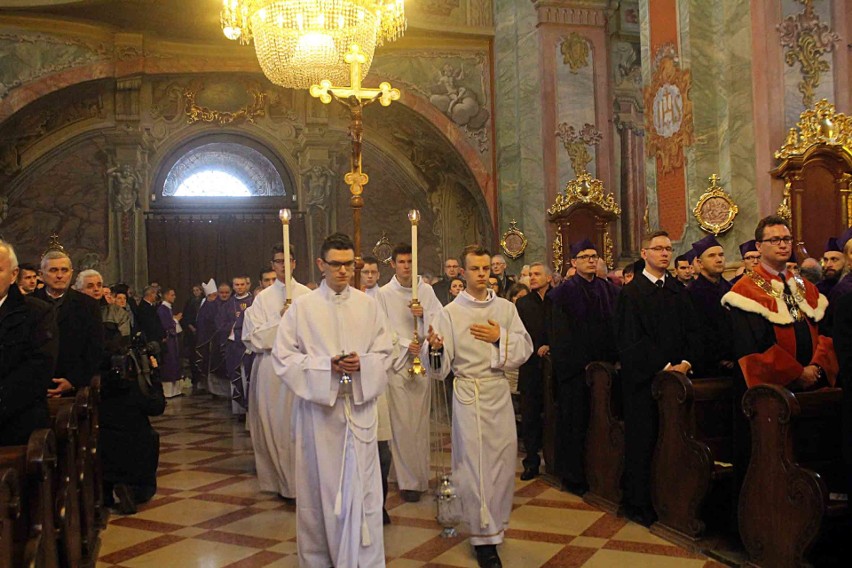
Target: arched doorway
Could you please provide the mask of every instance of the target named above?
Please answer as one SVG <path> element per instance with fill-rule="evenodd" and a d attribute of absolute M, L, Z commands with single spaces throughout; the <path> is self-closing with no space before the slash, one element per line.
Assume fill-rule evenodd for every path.
<path fill-rule="evenodd" d="M 193 284 L 213 278 L 220 284 L 238 275 L 248 275 L 257 286 L 260 271 L 269 266 L 271 246 L 282 241 L 281 224 L 278 217 L 279 209 L 288 205 L 295 215 L 291 225 L 294 243 L 304 242 L 305 232 L 304 217 L 299 213 L 294 181 L 283 162 L 267 148 L 250 138 L 231 134 L 195 138 L 175 150 L 162 164 L 153 186 L 155 197 L 146 218 L 149 279 L 176 288 L 180 297 L 185 299 Z M 307 251 L 297 249 L 296 279 L 304 281 L 308 260 Z"/>

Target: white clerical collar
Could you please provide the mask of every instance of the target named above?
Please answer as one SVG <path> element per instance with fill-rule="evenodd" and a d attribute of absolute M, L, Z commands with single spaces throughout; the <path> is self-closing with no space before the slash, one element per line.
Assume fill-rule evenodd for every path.
<path fill-rule="evenodd" d="M 396 275 L 394 275 L 390 282 L 393 287 L 403 291 L 410 291 L 413 287 L 406 287 L 401 284 L 398 279 Z M 417 278 L 418 291 L 422 280 L 419 275 Z"/>
<path fill-rule="evenodd" d="M 490 304 L 497 297 L 493 290 L 489 288 L 487 291 L 487 295 L 485 300 L 479 300 L 473 297 L 467 290 L 463 290 L 457 297 L 462 299 L 463 301 L 468 302 L 474 305 L 483 306 Z"/>
<path fill-rule="evenodd" d="M 651 283 L 655 285 L 659 281 L 663 281 L 665 284 L 665 279 L 666 277 L 665 272 L 663 276 L 659 278 L 650 273 L 647 269 L 643 269 L 643 274 Z"/>
<path fill-rule="evenodd" d="M 326 297 L 330 298 L 334 298 L 335 296 L 339 296 L 343 299 L 348 299 L 351 294 L 351 288 L 348 284 L 340 293 L 334 291 L 331 287 L 327 285 L 327 284 L 324 278 L 321 283 L 319 288 Z"/>
<path fill-rule="evenodd" d="M 163 300 L 161 303 L 169 309 L 172 309 L 172 303 L 171 303 L 167 301 Z"/>
<path fill-rule="evenodd" d="M 249 297 L 251 295 L 250 293 L 246 293 L 245 295 L 239 296 L 235 295 L 235 298 L 239 300 L 245 299 Z"/>

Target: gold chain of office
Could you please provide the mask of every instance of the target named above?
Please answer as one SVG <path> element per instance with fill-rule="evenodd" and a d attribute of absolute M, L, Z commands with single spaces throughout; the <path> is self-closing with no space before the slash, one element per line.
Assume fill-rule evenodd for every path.
<path fill-rule="evenodd" d="M 746 275 L 750 278 L 766 293 L 775 298 L 784 302 L 793 318 L 797 321 L 802 321 L 806 318 L 799 307 L 800 302 L 805 302 L 805 285 L 801 276 L 797 275 L 792 277 L 796 285 L 796 290 L 789 293 L 782 291 L 775 290 L 762 276 L 753 271 L 747 271 Z"/>

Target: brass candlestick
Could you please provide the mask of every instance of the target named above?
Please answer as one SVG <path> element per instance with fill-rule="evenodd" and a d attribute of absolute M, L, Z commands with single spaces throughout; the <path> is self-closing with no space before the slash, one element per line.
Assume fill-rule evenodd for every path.
<path fill-rule="evenodd" d="M 408 370 L 409 374 L 413 376 L 420 375 L 424 375 L 426 371 L 418 352 L 414 357 L 412 361 L 412 365 Z M 417 331 L 417 317 L 414 317 L 414 326 L 413 343 L 419 346 L 419 339 Z M 410 304 L 410 307 L 420 307 L 421 305 L 418 299 L 413 299 Z"/>

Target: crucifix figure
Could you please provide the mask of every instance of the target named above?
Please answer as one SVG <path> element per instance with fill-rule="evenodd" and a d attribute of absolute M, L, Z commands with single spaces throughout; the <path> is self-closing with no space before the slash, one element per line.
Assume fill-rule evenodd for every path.
<path fill-rule="evenodd" d="M 363 265 L 361 257 L 361 209 L 364 203 L 362 195 L 364 186 L 368 183 L 369 177 L 362 170 L 363 122 L 363 109 L 374 102 L 379 101 L 382 106 L 388 106 L 394 101 L 400 99 L 400 91 L 386 82 L 381 83 L 378 88 L 362 88 L 362 79 L 361 66 L 367 61 L 357 44 L 352 44 L 344 57 L 344 61 L 350 66 L 350 87 L 334 87 L 329 80 L 322 80 L 319 85 L 311 85 L 310 94 L 326 105 L 335 100 L 350 110 L 350 120 L 349 135 L 352 142 L 352 149 L 350 171 L 344 176 L 344 182 L 349 186 L 351 194 L 350 202 L 353 212 L 353 238 L 356 256 L 354 283 L 356 288 L 360 288 L 360 270 Z"/>

